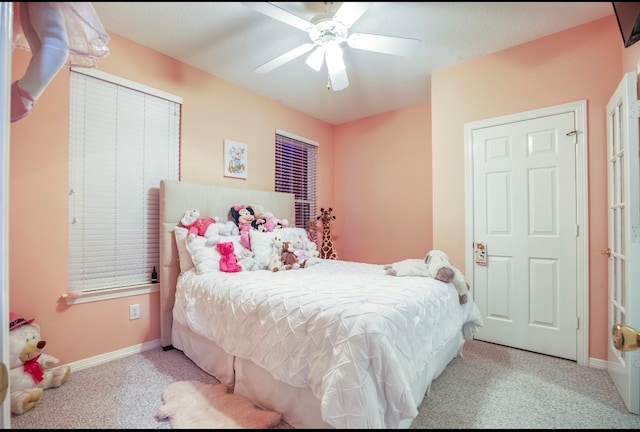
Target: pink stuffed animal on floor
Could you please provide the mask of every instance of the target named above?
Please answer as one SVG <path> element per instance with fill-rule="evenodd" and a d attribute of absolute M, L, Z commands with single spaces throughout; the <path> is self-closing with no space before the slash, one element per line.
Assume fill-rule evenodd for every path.
<path fill-rule="evenodd" d="M 234 246 L 233 242 L 220 242 L 215 246 L 221 255 L 220 262 L 220 270 L 224 272 L 238 272 L 242 270 L 242 267 L 238 264 L 236 256 L 234 252 Z"/>

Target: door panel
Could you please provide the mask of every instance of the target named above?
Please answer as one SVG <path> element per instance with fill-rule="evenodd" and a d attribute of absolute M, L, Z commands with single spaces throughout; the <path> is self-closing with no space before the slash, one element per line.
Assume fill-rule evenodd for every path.
<path fill-rule="evenodd" d="M 635 73 L 626 73 L 607 105 L 608 207 L 608 249 L 605 255 L 609 257 L 608 275 L 609 295 L 609 309 L 608 370 L 621 396 L 630 412 L 640 415 L 640 351 L 623 352 L 616 349 L 613 343 L 612 332 L 613 325 L 618 323 L 640 329 L 640 258 L 640 186 L 638 141 L 639 137 L 637 87 L 637 78 Z"/>
<path fill-rule="evenodd" d="M 576 120 L 572 111 L 475 129 L 472 134 L 473 180 L 473 222 L 474 242 L 483 242 L 486 247 L 487 266 L 474 266 L 473 278 L 474 298 L 483 314 L 484 326 L 476 335 L 477 339 L 575 360 L 577 356 L 576 274 L 577 270 L 576 171 Z"/>

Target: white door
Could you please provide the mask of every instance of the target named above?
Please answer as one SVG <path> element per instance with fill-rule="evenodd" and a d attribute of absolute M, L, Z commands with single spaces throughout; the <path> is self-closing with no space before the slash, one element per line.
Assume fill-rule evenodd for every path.
<path fill-rule="evenodd" d="M 0 50 L 0 160 L 0 199 L 1 203 L 0 218 L 0 342 L 2 349 L 2 355 L 0 369 L 0 391 L 6 389 L 3 380 L 3 365 L 9 365 L 9 344 L 8 340 L 9 328 L 9 318 L 8 235 L 9 148 L 10 137 L 9 129 L 11 62 L 11 51 L 13 12 L 11 2 L 0 2 L 0 39 L 2 46 Z M 0 411 L 0 427 L 4 429 L 10 429 L 10 410 L 9 395 L 0 401 L 2 409 Z"/>
<path fill-rule="evenodd" d="M 640 415 L 640 351 L 621 352 L 613 346 L 612 331 L 613 325 L 619 323 L 640 330 L 640 211 L 639 138 L 637 88 L 637 74 L 629 72 L 625 75 L 607 105 L 608 209 L 608 248 L 606 252 L 609 257 L 608 279 L 609 293 L 609 311 L 608 370 L 629 411 Z"/>
<path fill-rule="evenodd" d="M 494 125 L 484 127 L 480 124 L 470 129 L 472 168 L 472 246 L 484 245 L 486 265 L 473 264 L 471 276 L 473 295 L 483 316 L 484 326 L 476 333 L 476 339 L 573 360 L 577 359 L 578 323 L 578 258 L 580 230 L 577 208 L 576 164 L 578 140 L 583 140 L 575 109 L 530 112 L 513 121 L 494 121 Z"/>

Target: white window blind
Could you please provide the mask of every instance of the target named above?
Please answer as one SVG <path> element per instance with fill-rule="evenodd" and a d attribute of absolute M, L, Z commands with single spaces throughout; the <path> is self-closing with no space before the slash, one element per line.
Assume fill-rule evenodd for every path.
<path fill-rule="evenodd" d="M 69 290 L 86 292 L 101 291 L 150 283 L 153 267 L 159 268 L 159 185 L 161 179 L 178 179 L 181 103 L 151 94 L 143 85 L 141 90 L 115 82 L 72 71 L 71 75 L 70 116 L 69 207 Z"/>
<path fill-rule="evenodd" d="M 293 193 L 295 197 L 295 214 L 297 227 L 306 228 L 309 221 L 315 219 L 316 201 L 317 145 L 304 142 L 308 140 L 294 138 L 289 134 L 276 132 L 275 152 L 276 156 L 275 181 L 275 191 Z"/>

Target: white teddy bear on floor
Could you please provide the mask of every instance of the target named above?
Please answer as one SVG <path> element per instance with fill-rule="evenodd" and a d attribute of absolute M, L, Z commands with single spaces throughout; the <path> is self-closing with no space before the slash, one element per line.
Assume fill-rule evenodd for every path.
<path fill-rule="evenodd" d="M 454 266 L 450 263 L 447 254 L 440 250 L 431 250 L 424 259 L 408 259 L 391 264 L 383 265 L 387 275 L 396 276 L 413 276 L 430 277 L 445 282 L 453 282 L 459 296 L 459 301 L 461 305 L 467 303 L 469 286 L 463 274 Z"/>
<path fill-rule="evenodd" d="M 31 409 L 41 400 L 43 390 L 61 386 L 67 381 L 70 373 L 70 366 L 52 368 L 60 362 L 57 358 L 41 352 L 47 343 L 41 337 L 39 325 L 23 318 L 13 312 L 10 312 L 10 329 L 9 333 L 10 353 L 10 362 L 9 383 L 11 406 L 11 413 L 19 415 Z"/>

